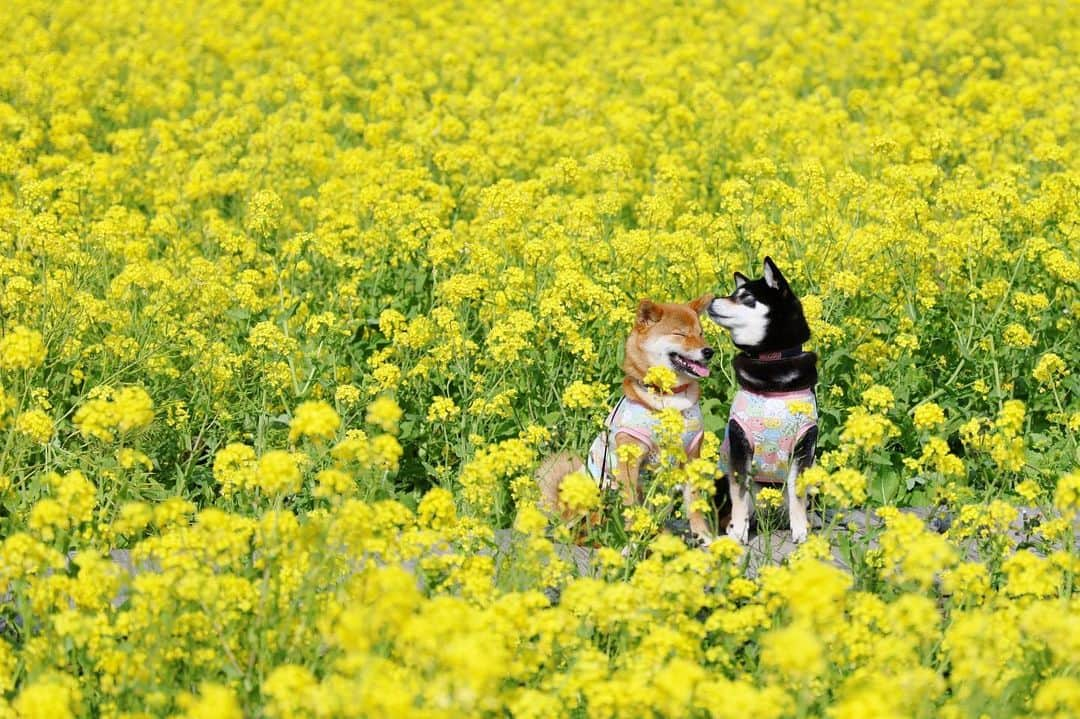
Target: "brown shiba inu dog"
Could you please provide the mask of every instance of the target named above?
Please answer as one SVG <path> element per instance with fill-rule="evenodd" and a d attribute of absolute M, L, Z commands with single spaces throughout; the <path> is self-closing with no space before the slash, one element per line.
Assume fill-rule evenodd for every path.
<path fill-rule="evenodd" d="M 699 316 L 706 311 L 713 299 L 711 293 L 686 304 L 671 304 L 642 300 L 638 306 L 634 325 L 626 344 L 622 397 L 608 416 L 604 430 L 593 443 L 586 462 L 565 453 L 553 456 L 543 463 L 538 472 L 543 504 L 567 520 L 575 518 L 561 507 L 558 492 L 561 481 L 568 473 L 584 470 L 604 489 L 620 491 L 624 506 L 635 506 L 641 499 L 643 473 L 657 466 L 659 450 L 654 432 L 658 420 L 652 413 L 673 407 L 683 415 L 683 445 L 689 459 L 698 457 L 703 431 L 698 380 L 709 375 L 708 364 L 715 352 L 704 340 Z M 713 535 L 703 514 L 691 508 L 695 498 L 693 490 L 686 486 L 684 494 L 691 531 L 702 543 L 710 542 Z M 644 383 L 648 369 L 656 366 L 668 367 L 675 372 L 678 384 L 668 394 Z M 626 444 L 635 444 L 640 448 L 639 459 L 632 462 L 620 461 L 618 448 Z"/>

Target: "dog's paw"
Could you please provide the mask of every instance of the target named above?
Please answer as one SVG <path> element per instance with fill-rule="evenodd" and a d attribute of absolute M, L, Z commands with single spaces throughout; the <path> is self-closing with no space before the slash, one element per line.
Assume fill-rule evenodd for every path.
<path fill-rule="evenodd" d="M 792 541 L 796 544 L 801 544 L 807 540 L 808 534 L 808 529 L 804 526 L 799 527 L 792 527 L 791 536 Z"/>
<path fill-rule="evenodd" d="M 690 521 L 690 538 L 693 544 L 702 548 L 706 548 L 713 543 L 716 539 L 706 521 L 700 517 L 692 517 Z"/>
<path fill-rule="evenodd" d="M 717 539 L 710 532 L 692 532 L 692 537 L 694 545 L 702 549 L 706 549 L 714 543 Z"/>

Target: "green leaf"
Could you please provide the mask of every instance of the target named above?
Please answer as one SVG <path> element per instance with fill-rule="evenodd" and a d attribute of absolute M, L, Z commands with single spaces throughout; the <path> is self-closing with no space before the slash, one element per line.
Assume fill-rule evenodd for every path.
<path fill-rule="evenodd" d="M 711 432 L 720 433 L 725 429 L 728 422 L 729 414 L 726 408 L 726 404 L 720 400 L 715 398 L 711 398 L 702 402 L 703 425 L 705 430 Z"/>

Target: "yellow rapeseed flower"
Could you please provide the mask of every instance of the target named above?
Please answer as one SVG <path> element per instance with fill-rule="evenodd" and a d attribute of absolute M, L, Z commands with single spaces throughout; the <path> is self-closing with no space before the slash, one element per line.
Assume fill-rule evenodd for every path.
<path fill-rule="evenodd" d="M 597 509 L 600 505 L 601 497 L 597 483 L 584 472 L 572 472 L 564 477 L 559 487 L 559 501 L 573 512 L 584 513 Z"/>
<path fill-rule="evenodd" d="M 24 370 L 37 368 L 43 364 L 46 356 L 46 347 L 41 333 L 21 325 L 17 325 L 0 338 L 0 369 L 11 370 Z"/>
<path fill-rule="evenodd" d="M 51 440 L 55 432 L 53 421 L 49 415 L 40 409 L 32 409 L 19 415 L 15 421 L 15 429 L 38 444 L 46 444 Z"/>
<path fill-rule="evenodd" d="M 421 524 L 436 530 L 444 530 L 454 525 L 457 521 L 457 513 L 453 495 L 448 490 L 441 488 L 433 488 L 426 493 L 418 506 L 417 515 Z"/>
<path fill-rule="evenodd" d="M 368 407 L 366 413 L 366 422 L 380 428 L 383 432 L 396 433 L 399 422 L 403 414 L 402 410 L 394 399 L 388 396 L 382 396 L 373 401 Z"/>
<path fill-rule="evenodd" d="M 1064 475 L 1058 480 L 1054 494 L 1053 503 L 1058 512 L 1067 517 L 1075 517 L 1080 510 L 1080 471 L 1075 471 Z"/>
<path fill-rule="evenodd" d="M 863 391 L 861 397 L 864 404 L 870 411 L 888 411 L 893 407 L 895 400 L 893 393 L 888 387 L 876 384 Z"/>
<path fill-rule="evenodd" d="M 448 422 L 456 418 L 460 413 L 460 409 L 452 399 L 448 397 L 443 396 L 433 398 L 427 413 L 427 422 L 442 423 Z"/>
<path fill-rule="evenodd" d="M 810 628 L 802 624 L 793 624 L 787 627 L 770 631 L 761 639 L 761 660 L 762 666 L 789 681 L 799 684 L 807 683 L 822 674 L 826 667 L 824 652 L 817 634 Z"/>
<path fill-rule="evenodd" d="M 945 414 L 941 407 L 935 403 L 931 402 L 926 402 L 916 406 L 914 413 L 914 424 L 917 429 L 924 430 L 934 429 L 941 426 L 945 421 Z"/>
<path fill-rule="evenodd" d="M 341 419 L 335 410 L 326 401 L 306 401 L 297 406 L 290 424 L 289 440 L 294 443 L 301 437 L 312 439 L 317 441 L 333 439 L 341 425 Z"/>
<path fill-rule="evenodd" d="M 297 457 L 294 453 L 281 450 L 271 450 L 262 455 L 257 461 L 254 472 L 254 480 L 259 489 L 268 496 L 273 497 L 295 493 L 300 489 L 302 477 Z"/>
<path fill-rule="evenodd" d="M 1069 374 L 1067 366 L 1062 358 L 1058 355 L 1054 353 L 1046 353 L 1040 357 L 1035 367 L 1032 372 L 1032 376 L 1042 385 L 1047 387 L 1055 386 L 1059 383 L 1060 379 Z"/>
<path fill-rule="evenodd" d="M 648 369 L 642 380 L 643 384 L 652 389 L 662 394 L 670 394 L 676 385 L 678 379 L 676 374 L 671 368 L 664 366 L 653 366 Z"/>

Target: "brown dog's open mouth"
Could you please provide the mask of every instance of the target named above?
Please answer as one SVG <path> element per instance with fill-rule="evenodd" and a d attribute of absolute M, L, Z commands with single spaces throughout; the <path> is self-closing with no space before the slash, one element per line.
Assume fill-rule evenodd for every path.
<path fill-rule="evenodd" d="M 675 352 L 670 352 L 669 357 L 674 369 L 696 377 L 708 377 L 710 372 L 707 366 Z"/>

